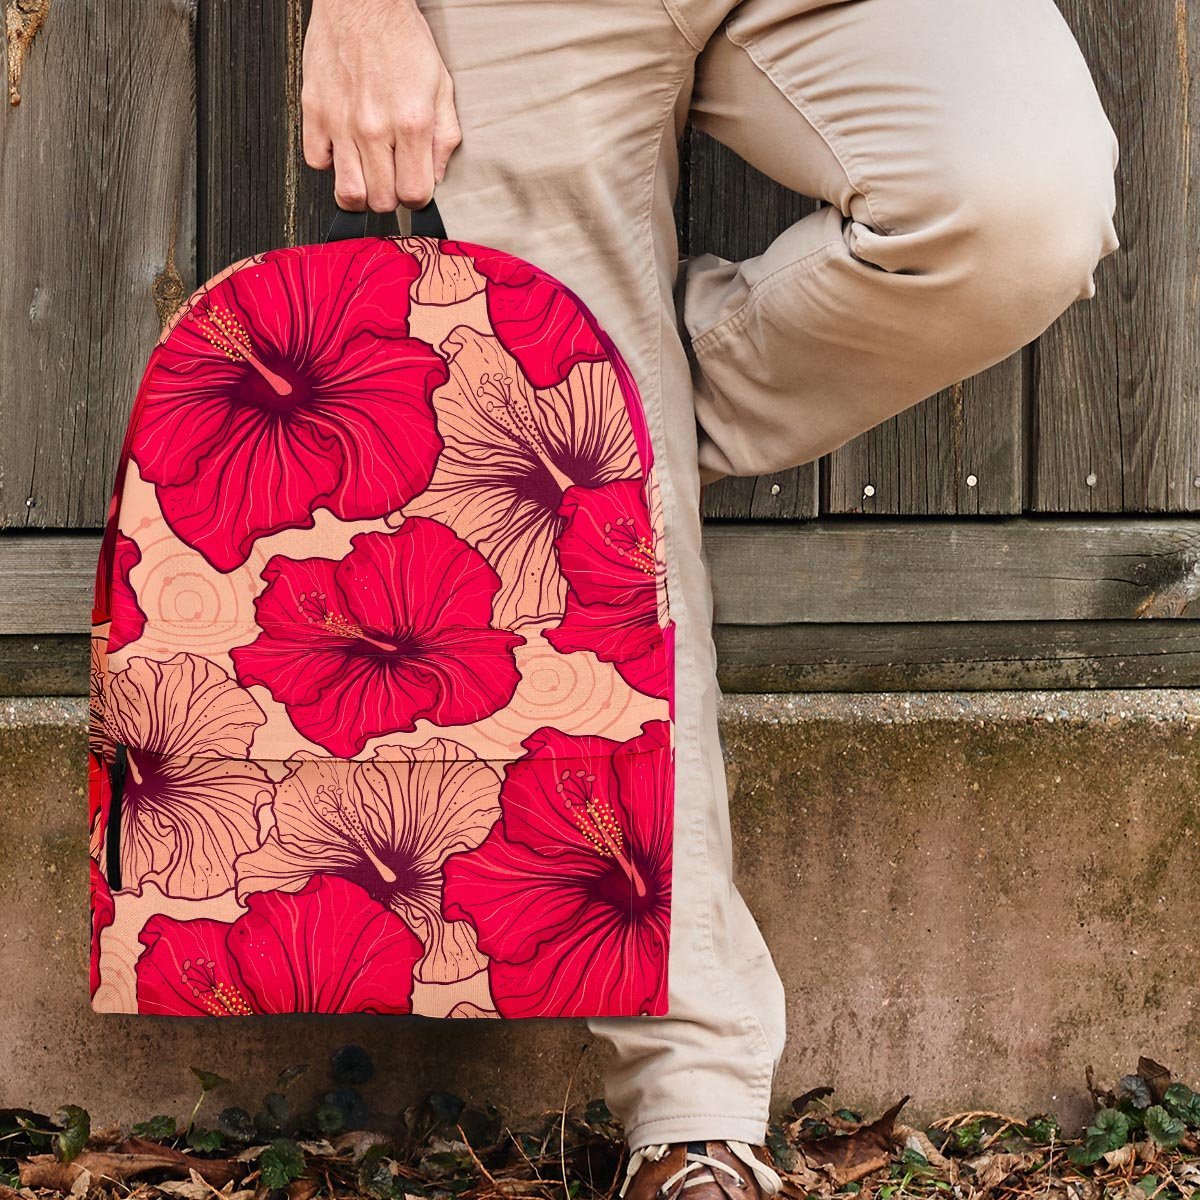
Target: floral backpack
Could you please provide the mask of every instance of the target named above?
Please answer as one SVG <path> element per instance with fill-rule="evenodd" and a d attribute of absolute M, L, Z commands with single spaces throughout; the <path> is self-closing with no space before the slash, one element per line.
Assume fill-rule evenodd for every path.
<path fill-rule="evenodd" d="M 265 252 L 229 268 L 194 293 L 153 350 L 131 414 L 98 566 L 92 636 L 90 761 L 91 993 L 96 1011 L 199 1017 L 302 1012 L 362 1012 L 484 1017 L 657 1015 L 666 1012 L 673 789 L 672 635 L 653 456 L 637 388 L 617 351 L 580 300 L 547 273 L 506 253 L 447 239 L 431 205 L 410 237 L 368 238 L 343 214 L 325 244 Z"/>

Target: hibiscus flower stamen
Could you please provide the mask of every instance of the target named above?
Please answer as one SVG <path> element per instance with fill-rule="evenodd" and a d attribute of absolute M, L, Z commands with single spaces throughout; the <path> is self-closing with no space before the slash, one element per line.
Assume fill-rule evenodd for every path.
<path fill-rule="evenodd" d="M 181 965 L 181 983 L 190 989 L 193 997 L 211 1015 L 216 1017 L 253 1015 L 253 1010 L 237 988 L 231 984 L 218 980 L 216 974 L 216 962 L 212 960 L 193 961 L 186 958 Z"/>
<path fill-rule="evenodd" d="M 581 769 L 574 771 L 563 769 L 557 789 L 570 816 L 585 838 L 601 856 L 613 858 L 632 884 L 639 899 L 646 895 L 645 882 L 627 855 L 624 835 L 614 809 L 609 801 L 594 794 L 596 776 Z"/>
<path fill-rule="evenodd" d="M 205 313 L 197 316 L 196 323 L 207 340 L 231 361 L 245 361 L 257 372 L 276 394 L 282 397 L 289 396 L 293 390 L 292 384 L 265 366 L 254 353 L 251 338 L 245 327 L 230 310 L 210 307 Z"/>
<path fill-rule="evenodd" d="M 475 395 L 484 402 L 484 410 L 502 425 L 514 440 L 524 444 L 543 465 L 562 492 L 573 485 L 573 480 L 557 467 L 526 397 L 513 389 L 513 377 L 497 372 L 482 377 Z"/>
<path fill-rule="evenodd" d="M 308 623 L 318 625 L 336 636 L 351 640 L 362 641 L 390 654 L 396 653 L 404 649 L 404 643 L 398 639 L 390 640 L 368 633 L 362 626 L 339 613 L 325 607 L 325 594 L 312 593 L 307 595 L 301 594 L 298 609 Z"/>
<path fill-rule="evenodd" d="M 381 860 L 372 847 L 365 827 L 358 812 L 348 800 L 343 789 L 323 785 L 318 788 L 314 798 L 314 812 L 354 844 L 385 883 L 391 886 L 399 881 L 397 874 Z"/>
<path fill-rule="evenodd" d="M 651 577 L 656 575 L 656 565 L 654 549 L 648 537 L 638 533 L 633 517 L 621 516 L 615 522 L 607 521 L 604 526 L 604 538 L 606 546 L 612 546 L 620 556 L 628 559 L 632 567 Z"/>

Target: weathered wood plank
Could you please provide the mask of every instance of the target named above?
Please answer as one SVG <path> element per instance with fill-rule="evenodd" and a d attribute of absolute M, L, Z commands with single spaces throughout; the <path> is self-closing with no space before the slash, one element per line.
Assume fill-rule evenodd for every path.
<path fill-rule="evenodd" d="M 1134 0 L 1060 0 L 1060 7 L 1079 38 L 1120 143 L 1117 228 L 1123 247 L 1100 266 L 1097 298 L 1075 306 L 1039 341 L 1034 409 L 1032 504 L 1039 511 L 1200 511 L 1200 157 L 1194 145 L 1200 122 L 1200 6 L 1184 2 L 1147 4 Z"/>
<path fill-rule="evenodd" d="M 1141 621 L 955 622 L 919 624 L 793 624 L 777 626 L 716 626 L 719 681 L 724 692 L 904 691 L 1163 687 L 1200 686 L 1200 621 Z"/>
<path fill-rule="evenodd" d="M 86 635 L 18 636 L 0 636 L 0 696 L 75 696 L 87 694 L 89 683 L 89 639 Z"/>
<path fill-rule="evenodd" d="M 685 181 L 686 189 L 684 244 L 688 254 L 712 253 L 734 261 L 761 253 L 778 234 L 818 206 L 816 202 L 776 184 L 706 135 L 693 131 L 689 134 Z M 704 514 L 716 518 L 760 518 L 777 519 L 808 518 L 818 514 L 818 466 L 814 463 L 762 479 L 725 479 L 705 489 Z"/>
<path fill-rule="evenodd" d="M 1200 687 L 1200 621 L 1102 621 L 893 624 L 794 624 L 779 626 L 718 626 L 715 631 L 720 686 L 727 693 L 842 691 L 846 692 L 1088 688 Z M 0 696 L 85 696 L 88 688 L 88 638 L 83 635 L 0 635 Z"/>
<path fill-rule="evenodd" d="M 723 623 L 767 625 L 795 622 L 866 622 L 1125 619 L 1140 616 L 1200 615 L 1200 521 L 1182 519 L 1099 521 L 1068 519 L 1046 521 L 1015 518 L 991 521 L 886 522 L 829 520 L 805 525 L 711 525 L 704 538 L 712 573 L 716 619 Z"/>
<path fill-rule="evenodd" d="M 52 6 L 24 61 L 19 106 L 0 105 L 0 246 L 5 247 L 0 279 L 0 527 L 96 527 L 106 511 L 112 472 L 134 390 L 160 327 L 155 300 L 167 304 L 194 281 L 193 5 L 190 0 L 81 0 Z"/>
<path fill-rule="evenodd" d="M 824 495 L 822 511 L 830 514 L 905 515 L 1009 515 L 1023 510 L 1023 463 L 1024 355 L 1017 354 L 983 373 L 935 395 L 839 448 L 824 459 Z"/>
<path fill-rule="evenodd" d="M 1135 519 L 1102 522 L 1079 519 L 1031 520 L 1018 518 L 992 521 L 885 522 L 872 520 L 801 523 L 706 523 L 705 546 L 712 572 L 717 622 L 746 625 L 885 622 L 1107 620 L 1173 616 L 1200 617 L 1200 521 L 1183 518 Z M 74 634 L 86 629 L 97 543 L 95 536 L 0 537 L 0 634 Z"/>
<path fill-rule="evenodd" d="M 280 246 L 321 241 L 335 210 L 332 173 L 311 171 L 303 161 L 300 95 L 303 34 L 312 0 L 280 0 L 276 3 L 234 3 L 229 0 L 204 0 L 198 38 L 198 53 L 204 66 L 201 77 L 199 152 L 201 176 L 202 233 L 199 258 L 206 277 L 245 256 Z M 398 231 L 394 215 L 371 216 L 370 231 L 380 235 Z"/>

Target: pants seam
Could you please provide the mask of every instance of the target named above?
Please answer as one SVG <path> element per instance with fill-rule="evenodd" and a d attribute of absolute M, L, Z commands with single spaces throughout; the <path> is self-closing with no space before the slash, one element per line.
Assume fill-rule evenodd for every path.
<path fill-rule="evenodd" d="M 800 259 L 787 263 L 754 284 L 744 304 L 728 316 L 720 320 L 692 338 L 691 343 L 694 353 L 698 356 L 723 337 L 738 330 L 748 320 L 751 310 L 782 284 L 787 282 L 797 273 L 810 271 L 831 256 L 841 242 L 834 239 L 815 249 Z"/>
<path fill-rule="evenodd" d="M 872 226 L 884 234 L 892 233 L 892 225 L 879 219 L 878 199 L 874 195 L 873 189 L 859 174 L 859 162 L 855 155 L 844 147 L 842 140 L 823 118 L 817 114 L 811 103 L 795 93 L 795 89 L 783 79 L 760 46 L 751 38 L 737 38 L 727 27 L 725 33 L 731 42 L 742 50 L 758 70 L 764 74 L 782 95 L 813 128 L 822 139 L 841 167 L 852 188 L 861 195 L 871 218 Z"/>
<path fill-rule="evenodd" d="M 698 54 L 703 48 L 703 42 L 694 30 L 680 8 L 676 0 L 661 0 L 663 6 L 678 30 Z"/>
<path fill-rule="evenodd" d="M 748 1081 L 747 1095 L 769 1106 L 770 1081 L 774 1058 L 764 1029 L 754 1014 L 728 986 L 719 968 L 713 935 L 713 900 L 703 905 L 700 938 L 709 975 L 717 992 L 724 996 L 736 1016 L 742 1035 L 760 1051 L 763 1064 L 756 1079 Z M 653 163 L 640 213 L 640 227 L 647 244 L 644 258 L 651 273 L 650 284 L 657 290 L 657 260 L 654 241 L 653 204 L 662 161 L 662 148 L 680 92 L 685 85 L 691 69 L 690 61 L 680 73 L 660 116 Z M 678 519 L 678 499 L 670 470 L 656 472 L 663 499 L 668 582 L 680 590 L 679 568 L 671 549 Z M 653 413 L 646 415 L 658 437 L 658 448 L 665 448 L 667 441 L 662 403 L 663 321 L 659 313 L 659 330 L 655 368 Z M 706 879 L 713 875 L 702 806 L 694 806 L 694 812 L 687 814 L 687 827 L 698 848 L 699 863 Z M 689 710 L 688 719 L 677 721 L 677 753 L 683 756 L 685 744 L 691 746 L 697 763 L 703 761 L 700 730 L 695 714 Z M 638 1127 L 655 1123 L 664 1124 L 682 1119 L 673 1115 L 634 1123 Z M 677 771 L 675 805 L 677 833 L 679 813 Z M 686 619 L 689 634 L 696 636 L 690 612 Z M 677 912 L 672 906 L 672 946 Z M 679 870 L 680 858 L 675 853 L 673 870 Z M 668 977 L 668 1013 L 670 1017 L 670 981 Z M 689 653 L 694 653 L 694 641 L 689 644 Z"/>

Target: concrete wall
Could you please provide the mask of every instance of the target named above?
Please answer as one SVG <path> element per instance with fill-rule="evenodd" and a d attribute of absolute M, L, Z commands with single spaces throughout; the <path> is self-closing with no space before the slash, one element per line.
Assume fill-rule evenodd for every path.
<path fill-rule="evenodd" d="M 723 714 L 739 865 L 744 891 L 763 924 L 789 990 L 791 1041 L 777 1085 L 780 1102 L 815 1084 L 834 1083 L 843 1099 L 873 1108 L 911 1091 L 915 1116 L 979 1106 L 1018 1112 L 1052 1108 L 1072 1120 L 1085 1112 L 1081 1072 L 1089 1062 L 1105 1075 L 1131 1068 L 1139 1051 L 1152 1054 L 1195 1082 L 1200 1075 L 1200 739 L 1200 692 L 1161 691 L 729 697 Z M 247 1098 L 261 1094 L 283 1064 L 320 1061 L 336 1045 L 356 1040 L 373 1050 L 382 1071 L 372 1095 L 385 1113 L 439 1086 L 523 1112 L 556 1105 L 589 1037 L 580 1024 L 410 1023 L 389 1019 L 279 1018 L 242 1024 L 92 1016 L 87 1004 L 85 801 L 83 793 L 84 701 L 0 701 L 0 1105 L 82 1103 L 100 1120 L 178 1111 L 192 1094 L 191 1063 L 237 1077 Z M 597 1095 L 604 1051 L 594 1046 L 576 1073 L 575 1096 Z"/>

